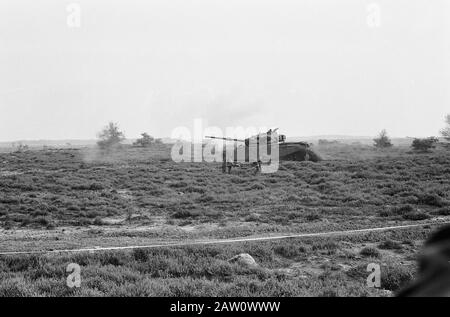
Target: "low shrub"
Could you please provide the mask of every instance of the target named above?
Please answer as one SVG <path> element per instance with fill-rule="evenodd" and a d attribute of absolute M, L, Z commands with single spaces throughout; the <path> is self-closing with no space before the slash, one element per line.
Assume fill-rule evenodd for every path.
<path fill-rule="evenodd" d="M 399 265 L 391 265 L 393 266 L 381 267 L 381 288 L 392 291 L 397 291 L 404 287 L 413 280 L 414 276 L 414 271 L 412 268 Z"/>
<path fill-rule="evenodd" d="M 437 214 L 445 216 L 450 215 L 450 207 L 444 207 L 442 208 L 441 208 L 437 210 Z"/>
<path fill-rule="evenodd" d="M 360 252 L 361 255 L 366 257 L 370 257 L 377 258 L 381 256 L 380 251 L 374 247 L 364 247 Z"/>
<path fill-rule="evenodd" d="M 191 218 L 198 217 L 199 215 L 199 213 L 194 211 L 184 210 L 180 210 L 172 214 L 172 218 L 180 219 Z"/>
<path fill-rule="evenodd" d="M 274 248 L 274 253 L 286 258 L 292 258 L 296 257 L 300 255 L 306 251 L 305 247 L 301 246 L 298 246 L 290 244 L 288 245 L 284 245 L 278 246 Z"/>
<path fill-rule="evenodd" d="M 379 244 L 378 246 L 380 249 L 393 250 L 398 250 L 402 249 L 402 245 L 399 243 L 395 241 L 391 240 L 385 240 L 385 241 Z"/>
<path fill-rule="evenodd" d="M 441 207 L 443 207 L 444 203 L 443 199 L 439 195 L 432 193 L 428 193 L 426 194 L 425 194 L 418 196 L 419 201 L 417 201 L 421 204 L 432 206 Z"/>
<path fill-rule="evenodd" d="M 410 220 L 417 221 L 429 219 L 430 217 L 427 213 L 419 211 L 411 213 L 410 213 L 403 215 L 403 218 L 407 220 Z"/>

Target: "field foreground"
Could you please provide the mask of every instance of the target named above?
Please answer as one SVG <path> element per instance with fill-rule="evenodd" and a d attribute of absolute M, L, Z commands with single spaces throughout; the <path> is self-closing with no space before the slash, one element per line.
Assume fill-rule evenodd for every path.
<path fill-rule="evenodd" d="M 450 219 L 450 158 L 448 150 L 439 147 L 434 153 L 416 154 L 403 147 L 387 152 L 377 151 L 365 146 L 340 145 L 316 149 L 327 159 L 321 163 L 301 162 L 283 162 L 278 173 L 255 175 L 251 168 L 234 169 L 231 175 L 221 174 L 219 164 L 184 163 L 176 164 L 168 156 L 170 149 L 162 145 L 148 149 L 125 148 L 116 153 L 101 153 L 92 149 L 42 150 L 0 154 L 0 252 L 17 251 L 38 251 L 43 253 L 26 255 L 0 255 L 0 296 L 328 296 L 388 296 L 413 279 L 420 247 L 429 234 Z M 290 234 L 324 232 L 394 226 L 410 224 L 424 224 L 418 227 L 380 232 L 222 244 L 74 253 L 48 253 L 52 250 L 135 245 L 139 246 L 173 242 L 205 241 L 243 237 L 263 237 Z M 70 262 L 81 265 L 81 288 L 69 288 L 66 284 L 66 267 Z M 369 288 L 366 284 L 368 263 L 381 265 L 381 288 Z M 241 253 L 248 253 L 256 260 L 256 265 L 244 265 L 228 260 Z"/>

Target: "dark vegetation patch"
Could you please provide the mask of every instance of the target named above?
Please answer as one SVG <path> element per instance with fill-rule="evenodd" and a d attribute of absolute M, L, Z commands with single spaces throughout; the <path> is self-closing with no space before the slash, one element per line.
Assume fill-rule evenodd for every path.
<path fill-rule="evenodd" d="M 401 242 L 400 244 L 399 242 L 392 240 L 385 240 L 385 241 L 379 244 L 378 246 L 380 249 L 391 250 L 401 250 L 402 248 Z"/>
<path fill-rule="evenodd" d="M 359 219 L 370 216 L 378 216 L 381 223 L 386 217 L 394 220 L 415 221 L 425 220 L 432 215 L 448 215 L 450 184 L 450 155 L 446 152 L 437 151 L 427 154 L 411 154 L 395 149 L 382 153 L 369 148 L 343 145 L 320 148 L 324 155 L 338 159 L 319 163 L 303 162 L 282 162 L 278 173 L 255 175 L 252 168 L 233 169 L 231 176 L 220 173 L 220 164 L 188 163 L 175 164 L 168 159 L 170 147 L 161 145 L 157 148 L 124 148 L 119 152 L 106 155 L 93 154 L 85 150 L 26 151 L 19 153 L 0 153 L 1 168 L 17 172 L 0 178 L 0 226 L 5 228 L 18 227 L 40 227 L 70 225 L 80 226 L 101 224 L 100 219 L 107 217 L 127 217 L 129 213 L 144 213 L 176 219 L 187 219 L 196 223 L 208 221 L 238 221 L 242 220 L 287 226 L 309 222 L 336 221 L 350 216 Z"/>
<path fill-rule="evenodd" d="M 374 247 L 364 247 L 360 252 L 361 255 L 366 257 L 370 257 L 377 258 L 381 255 L 378 249 Z"/>
<path fill-rule="evenodd" d="M 405 266 L 400 264 L 394 264 L 390 265 L 381 267 L 381 287 L 387 290 L 393 291 L 397 291 L 403 287 L 407 285 L 413 280 L 415 273 L 415 268 L 409 266 Z"/>
<path fill-rule="evenodd" d="M 226 246 L 200 246 L 152 249 L 138 249 L 127 251 L 115 251 L 88 253 L 29 256 L 10 256 L 0 257 L 0 296 L 230 296 L 311 296 L 364 296 L 373 295 L 375 290 L 366 287 L 367 272 L 360 273 L 359 267 L 354 269 L 354 273 L 344 273 L 337 263 L 319 262 L 321 258 L 314 257 L 317 253 L 313 249 L 339 248 L 339 244 L 332 242 L 329 238 L 321 241 L 285 241 L 237 244 Z M 382 278 L 386 289 L 396 290 L 410 279 L 408 272 L 395 267 L 389 267 Z M 319 271 L 302 278 L 279 271 L 280 267 L 288 268 L 293 261 L 299 261 L 316 267 Z M 66 285 L 66 268 L 69 263 L 78 263 L 81 268 L 81 288 L 70 289 Z M 259 266 L 247 267 L 227 260 L 240 253 L 247 253 L 253 256 Z"/>

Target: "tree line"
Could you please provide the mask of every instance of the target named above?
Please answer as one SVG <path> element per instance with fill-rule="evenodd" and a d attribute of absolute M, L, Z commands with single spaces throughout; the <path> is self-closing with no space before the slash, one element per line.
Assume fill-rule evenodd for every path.
<path fill-rule="evenodd" d="M 413 142 L 412 142 L 411 146 L 415 151 L 422 152 L 426 152 L 436 147 L 436 145 L 440 140 L 436 137 L 430 137 L 426 138 L 414 138 Z M 386 130 L 384 128 L 380 133 L 377 138 L 374 139 L 374 146 L 377 148 L 389 148 L 393 146 L 392 142 L 388 135 Z M 445 118 L 445 127 L 440 131 L 441 135 L 445 140 L 450 141 L 450 113 Z"/>
<path fill-rule="evenodd" d="M 118 124 L 113 122 L 109 122 L 98 134 L 98 139 L 97 144 L 99 148 L 104 149 L 111 149 L 120 146 L 125 139 L 125 135 L 119 128 Z M 162 140 L 153 137 L 147 133 L 143 132 L 140 137 L 133 144 L 133 146 L 138 147 L 148 147 L 154 144 L 158 144 L 162 143 Z"/>
<path fill-rule="evenodd" d="M 119 146 L 125 139 L 125 135 L 119 128 L 118 124 L 110 121 L 98 134 L 98 140 L 97 145 L 103 149 L 110 149 Z M 435 147 L 439 140 L 437 137 L 430 137 L 428 138 L 415 138 L 411 145 L 414 150 L 425 152 Z M 156 139 L 147 133 L 145 131 L 133 144 L 133 146 L 140 147 L 148 147 L 154 144 L 162 143 L 161 139 Z M 386 130 L 384 128 L 380 133 L 377 138 L 374 139 L 374 146 L 377 148 L 389 148 L 393 146 L 392 142 Z M 450 141 L 450 113 L 445 118 L 445 127 L 440 132 L 442 136 L 448 141 Z"/>

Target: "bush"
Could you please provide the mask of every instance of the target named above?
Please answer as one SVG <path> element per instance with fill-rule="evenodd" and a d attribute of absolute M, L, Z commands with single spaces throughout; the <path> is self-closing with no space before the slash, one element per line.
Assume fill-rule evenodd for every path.
<path fill-rule="evenodd" d="M 13 278 L 11 279 L 6 279 L 0 282 L 0 297 L 28 297 L 37 296 L 37 293 L 34 291 L 32 286 L 26 281 L 22 278 Z"/>
<path fill-rule="evenodd" d="M 286 258 L 292 258 L 298 256 L 303 253 L 305 252 L 305 248 L 303 246 L 287 245 L 282 245 L 274 248 L 274 252 L 277 254 L 282 256 Z"/>
<path fill-rule="evenodd" d="M 109 149 L 113 147 L 118 146 L 125 138 L 124 133 L 120 131 L 118 125 L 115 123 L 111 122 L 105 127 L 104 127 L 102 131 L 98 134 L 99 140 L 97 143 L 98 146 L 103 149 Z"/>
<path fill-rule="evenodd" d="M 440 207 L 444 206 L 444 202 L 442 198 L 438 195 L 433 193 L 425 193 L 427 194 L 423 194 L 418 197 L 418 202 L 421 204 L 432 206 Z"/>
<path fill-rule="evenodd" d="M 148 134 L 144 132 L 144 133 L 141 134 L 141 138 L 137 139 L 133 144 L 133 146 L 142 147 L 147 147 L 151 146 L 151 144 L 155 142 L 155 141 L 154 137 L 153 137 Z"/>
<path fill-rule="evenodd" d="M 126 264 L 127 258 L 124 257 L 117 253 L 105 253 L 100 256 L 100 262 L 103 266 L 107 265 L 118 266 L 122 266 Z"/>
<path fill-rule="evenodd" d="M 436 212 L 440 215 L 441 215 L 445 216 L 450 215 L 450 207 L 445 207 L 441 208 Z"/>
<path fill-rule="evenodd" d="M 93 222 L 94 225 L 100 226 L 105 225 L 105 223 L 102 219 L 101 217 L 96 217 Z"/>
<path fill-rule="evenodd" d="M 261 220 L 261 218 L 259 214 L 257 214 L 253 213 L 249 215 L 243 219 L 247 222 L 256 222 Z"/>
<path fill-rule="evenodd" d="M 416 212 L 411 213 L 407 214 L 404 214 L 403 217 L 404 219 L 409 220 L 417 221 L 422 220 L 429 219 L 430 217 L 427 213 L 418 211 Z"/>
<path fill-rule="evenodd" d="M 402 245 L 399 243 L 395 241 L 391 240 L 387 240 L 383 242 L 377 246 L 381 249 L 394 250 L 398 250 L 402 249 Z"/>
<path fill-rule="evenodd" d="M 178 219 L 182 219 L 194 217 L 197 217 L 199 214 L 195 212 L 192 212 L 188 210 L 181 210 L 176 212 L 171 216 L 174 218 Z"/>
<path fill-rule="evenodd" d="M 448 114 L 445 119 L 446 125 L 446 127 L 442 130 L 441 131 L 441 135 L 448 141 L 450 141 L 450 114 Z"/>
<path fill-rule="evenodd" d="M 376 258 L 380 257 L 380 253 L 379 250 L 373 247 L 364 247 L 360 252 L 361 255 L 367 257 L 372 257 Z"/>
<path fill-rule="evenodd" d="M 317 213 L 311 213 L 306 215 L 306 220 L 308 221 L 312 221 L 310 222 L 314 221 L 322 219 L 321 218 L 319 214 Z"/>
<path fill-rule="evenodd" d="M 80 218 L 79 218 L 75 220 L 71 221 L 71 223 L 75 226 L 87 226 L 91 225 L 91 221 L 88 218 L 82 217 Z"/>
<path fill-rule="evenodd" d="M 312 250 L 315 251 L 320 250 L 324 250 L 331 251 L 332 252 L 337 250 L 339 246 L 337 243 L 331 240 L 327 240 L 329 241 L 318 241 L 313 243 L 312 246 Z"/>
<path fill-rule="evenodd" d="M 42 226 L 47 226 L 51 224 L 51 222 L 48 218 L 40 216 L 41 217 L 37 217 L 34 221 L 36 223 Z"/>
<path fill-rule="evenodd" d="M 414 211 L 414 207 L 412 205 L 406 204 L 408 205 L 403 205 L 399 207 L 396 208 L 396 212 L 399 214 L 406 214 Z"/>
<path fill-rule="evenodd" d="M 394 291 L 398 291 L 402 287 L 406 286 L 410 282 L 412 281 L 414 277 L 412 268 L 396 265 L 394 266 L 389 266 L 381 269 L 381 287 L 387 290 Z"/>
<path fill-rule="evenodd" d="M 411 147 L 412 145 L 413 150 L 417 151 L 418 152 L 427 152 L 435 147 L 439 140 L 437 138 L 433 137 L 428 137 L 430 138 L 421 139 L 415 138 L 413 141 Z"/>
<path fill-rule="evenodd" d="M 29 146 L 27 145 L 25 145 L 19 142 L 20 143 L 16 146 L 14 142 L 13 144 L 13 148 L 15 148 L 15 151 L 13 152 L 21 153 L 19 152 L 24 152 L 29 150 Z"/>
<path fill-rule="evenodd" d="M 147 262 L 149 258 L 149 255 L 147 251 L 143 249 L 134 249 L 133 252 L 133 256 L 136 261 L 141 262 Z"/>
<path fill-rule="evenodd" d="M 386 130 L 382 130 L 377 138 L 374 139 L 374 146 L 378 148 L 388 148 L 393 146 L 390 139 L 387 134 Z"/>
<path fill-rule="evenodd" d="M 415 210 L 413 206 L 408 204 L 405 205 L 397 206 L 390 208 L 389 209 L 380 211 L 379 214 L 381 217 L 400 216 L 404 216 L 414 211 Z"/>

